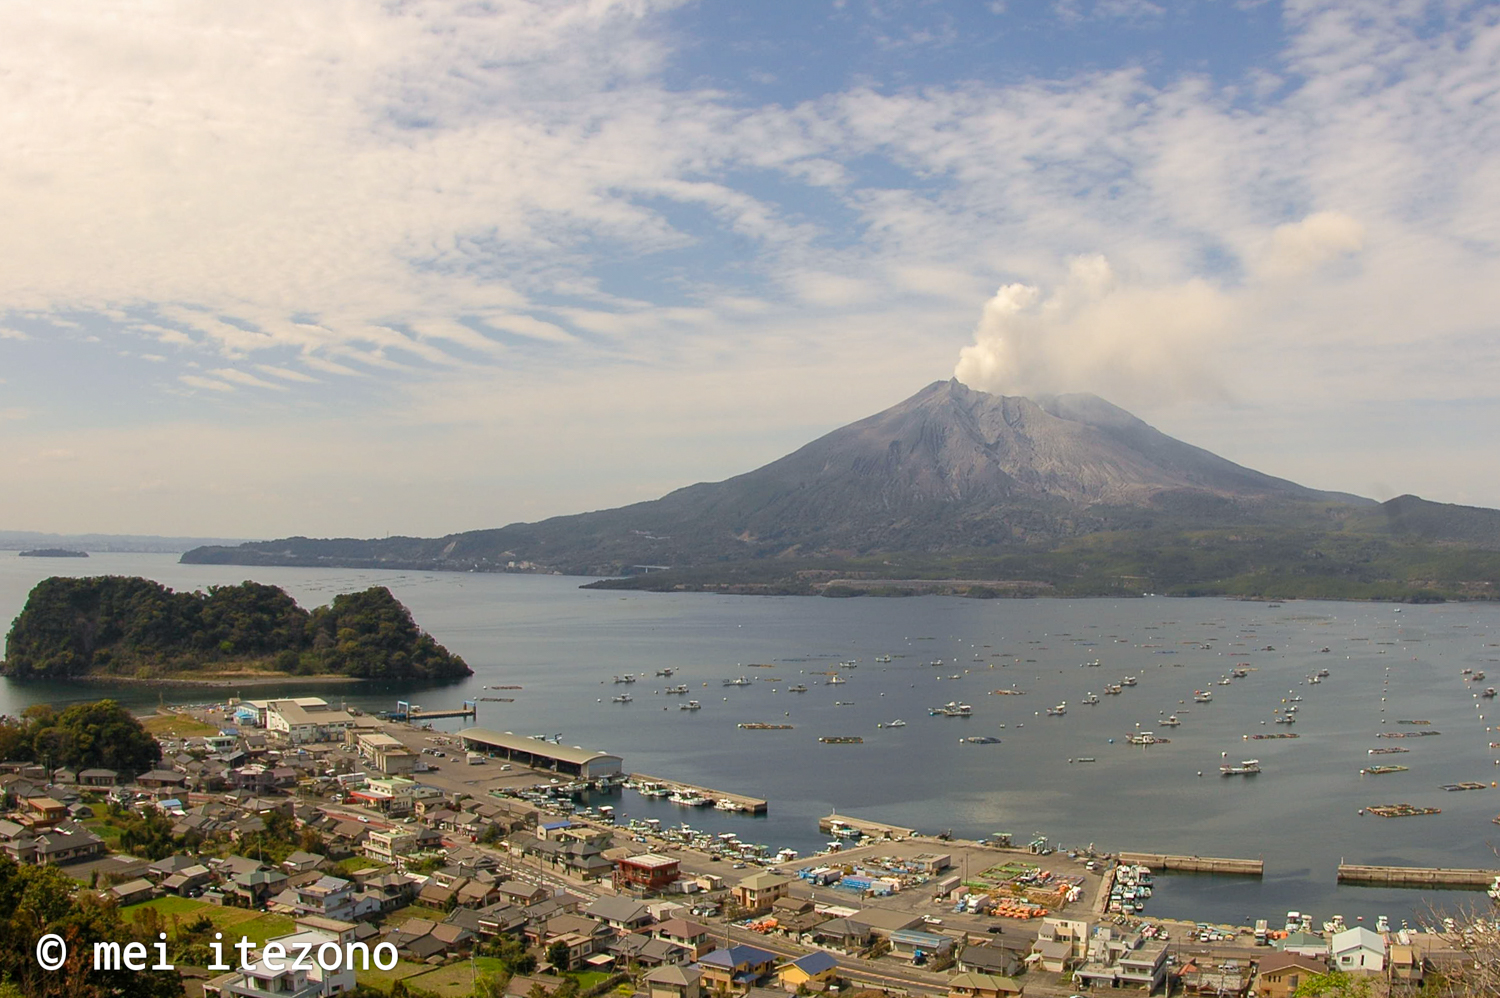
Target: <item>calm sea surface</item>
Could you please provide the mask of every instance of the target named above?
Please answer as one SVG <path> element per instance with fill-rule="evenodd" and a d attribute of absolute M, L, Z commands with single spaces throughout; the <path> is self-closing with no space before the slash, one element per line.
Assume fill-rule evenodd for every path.
<path fill-rule="evenodd" d="M 255 580 L 284 587 L 306 607 L 373 584 L 387 585 L 438 640 L 470 662 L 473 678 L 444 686 L 295 688 L 377 711 L 409 698 L 432 710 L 479 696 L 515 696 L 514 704 L 481 703 L 480 725 L 618 753 L 628 769 L 768 798 L 771 812 L 762 818 L 693 812 L 626 792 L 618 809 L 808 852 L 823 846 L 815 821 L 832 811 L 971 838 L 1008 830 L 1020 843 L 1044 834 L 1056 845 L 1265 858 L 1266 878 L 1164 877 L 1147 915 L 1236 922 L 1301 909 L 1325 917 L 1420 919 L 1430 910 L 1487 901 L 1482 894 L 1337 887 L 1339 861 L 1494 868 L 1500 749 L 1500 707 L 1476 694 L 1500 681 L 1500 605 L 1407 606 L 1321 602 L 1258 603 L 1153 598 L 1123 601 L 757 598 L 583 591 L 574 578 L 177 565 L 172 555 L 98 555 L 86 560 L 22 559 L 0 552 L 0 619 L 14 618 L 34 582 L 50 574 L 141 574 L 178 589 Z M 135 706 L 209 695 L 91 685 L 0 684 L 0 713 L 111 695 Z M 1288 730 L 1271 722 L 1291 697 L 1301 696 L 1295 740 L 1247 741 L 1244 735 Z M 1358 813 L 1368 805 L 1395 802 L 1441 807 L 1440 816 L 1387 819 Z M 657 691 L 668 683 L 688 682 L 703 710 L 688 713 Z M 1429 720 L 1438 737 L 1379 739 L 1381 731 L 1418 731 L 1398 719 Z M 1221 778 L 1220 763 L 1259 758 L 1260 776 Z M 957 700 L 974 705 L 968 719 L 929 717 L 928 708 Z M 1132 748 L 1124 737 L 1139 728 L 1170 738 L 1170 744 Z M 1360 768 L 1380 763 L 1409 766 L 1408 772 L 1361 777 Z M 740 731 L 743 721 L 792 723 L 791 731 Z M 845 685 L 825 685 L 825 673 L 853 658 Z M 820 745 L 820 735 L 860 735 L 861 745 Z M 1445 793 L 1440 784 L 1481 780 L 1488 789 Z M 1216 685 L 1239 662 L 1255 670 L 1230 685 Z M 1128 676 L 1139 683 L 1112 697 L 1103 688 Z M 1369 748 L 1407 746 L 1409 753 L 1371 757 Z M 624 672 L 645 675 L 628 688 L 611 681 Z M 965 744 L 969 735 L 995 735 L 1000 744 Z M 721 685 L 741 674 L 755 681 L 749 688 Z M 1065 699 L 1065 716 L 1045 716 L 1045 708 Z M 1485 682 L 1470 682 L 1463 669 L 1489 671 Z M 1325 667 L 1331 677 L 1315 686 L 1305 679 Z M 1211 704 L 1193 703 L 1197 688 L 1213 692 Z M 1175 712 L 1183 723 L 1173 730 L 1158 723 Z M 668 666 L 679 671 L 670 681 L 653 677 Z M 499 684 L 520 684 L 520 691 L 485 691 Z M 634 703 L 609 702 L 627 688 Z"/>

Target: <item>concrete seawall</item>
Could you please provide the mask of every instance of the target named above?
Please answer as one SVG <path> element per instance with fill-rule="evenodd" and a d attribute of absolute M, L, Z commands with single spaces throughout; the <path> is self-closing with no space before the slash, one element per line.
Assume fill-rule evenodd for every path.
<path fill-rule="evenodd" d="M 1377 884 L 1392 886 L 1428 887 L 1485 888 L 1494 882 L 1500 871 L 1495 870 L 1383 866 L 1340 863 L 1337 878 L 1339 882 Z"/>
<path fill-rule="evenodd" d="M 1119 856 L 1120 862 L 1145 866 L 1154 871 L 1170 871 L 1242 875 L 1261 877 L 1264 872 L 1264 861 L 1257 859 L 1245 859 L 1122 852 Z"/>

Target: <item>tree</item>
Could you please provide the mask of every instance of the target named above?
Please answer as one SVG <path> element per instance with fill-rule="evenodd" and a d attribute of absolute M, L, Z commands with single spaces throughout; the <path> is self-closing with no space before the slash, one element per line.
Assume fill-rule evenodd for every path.
<path fill-rule="evenodd" d="M 1370 998 L 1372 991 L 1372 977 L 1351 975 L 1336 969 L 1324 974 L 1312 976 L 1302 981 L 1293 993 L 1294 998 Z"/>
<path fill-rule="evenodd" d="M 548 946 L 546 952 L 547 961 L 555 968 L 566 971 L 570 966 L 570 950 L 566 941 L 558 940 Z"/>

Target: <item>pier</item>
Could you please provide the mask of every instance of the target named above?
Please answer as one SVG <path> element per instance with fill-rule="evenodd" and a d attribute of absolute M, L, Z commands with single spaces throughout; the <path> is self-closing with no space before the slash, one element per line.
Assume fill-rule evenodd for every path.
<path fill-rule="evenodd" d="M 819 820 L 819 830 L 830 835 L 838 821 L 842 826 L 858 830 L 865 838 L 883 839 L 910 838 L 918 833 L 913 829 L 901 827 L 879 822 L 839 815 L 836 812 Z"/>
<path fill-rule="evenodd" d="M 693 792 L 714 801 L 727 799 L 735 804 L 738 811 L 755 815 L 766 814 L 769 806 L 766 800 L 749 796 L 689 784 L 674 780 L 636 773 L 630 775 L 630 780 L 639 785 L 648 783 L 658 785 L 672 792 L 683 791 Z"/>
<path fill-rule="evenodd" d="M 1122 852 L 1118 855 L 1121 863 L 1145 866 L 1152 870 L 1239 875 L 1262 877 L 1264 872 L 1264 860 Z"/>
<path fill-rule="evenodd" d="M 1408 867 L 1369 865 L 1342 863 L 1338 866 L 1337 879 L 1340 883 L 1378 884 L 1399 887 L 1443 887 L 1483 889 L 1491 885 L 1500 874 L 1500 870 Z"/>
<path fill-rule="evenodd" d="M 477 722 L 477 702 L 473 700 L 463 700 L 461 708 L 448 710 L 423 710 L 420 705 L 414 706 L 407 701 L 398 701 L 396 709 L 388 715 L 391 720 L 411 723 L 442 718 L 472 718 Z"/>

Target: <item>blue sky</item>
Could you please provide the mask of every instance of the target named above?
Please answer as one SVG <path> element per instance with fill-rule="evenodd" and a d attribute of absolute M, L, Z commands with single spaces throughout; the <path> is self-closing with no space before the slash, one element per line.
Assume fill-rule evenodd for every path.
<path fill-rule="evenodd" d="M 1500 316 L 1500 9 L 1493 4 L 1429 2 L 774 0 L 754 5 L 660 0 L 216 4 L 107 1 L 0 7 L 0 97 L 8 127 L 0 174 L 0 461 L 9 469 L 0 516 L 5 529 L 231 535 L 442 533 L 631 502 L 747 470 L 948 376 L 1004 394 L 1092 390 L 1175 435 L 1243 463 L 1322 488 L 1499 506 Z"/>

